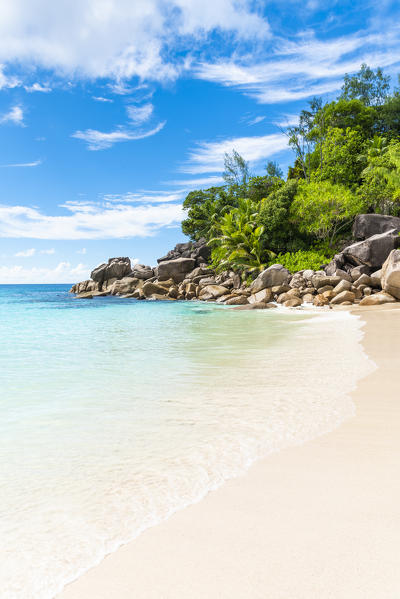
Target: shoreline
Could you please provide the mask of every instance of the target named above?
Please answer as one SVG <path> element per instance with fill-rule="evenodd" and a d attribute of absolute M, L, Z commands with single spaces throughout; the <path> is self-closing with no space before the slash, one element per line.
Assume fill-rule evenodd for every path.
<path fill-rule="evenodd" d="M 379 308 L 352 308 L 351 312 L 364 320 L 363 348 L 379 368 L 358 382 L 352 398 L 356 406 L 356 416 L 333 431 L 299 446 L 282 450 L 255 463 L 244 475 L 229 481 L 201 501 L 178 512 L 166 521 L 142 533 L 138 538 L 119 549 L 68 586 L 57 596 L 61 599 L 157 598 L 258 597 L 309 599 L 326 598 L 397 598 L 400 593 L 397 541 L 400 530 L 398 464 L 400 444 L 400 403 L 397 399 L 396 370 L 396 341 L 400 336 L 400 312 L 395 316 L 398 306 L 385 305 Z"/>

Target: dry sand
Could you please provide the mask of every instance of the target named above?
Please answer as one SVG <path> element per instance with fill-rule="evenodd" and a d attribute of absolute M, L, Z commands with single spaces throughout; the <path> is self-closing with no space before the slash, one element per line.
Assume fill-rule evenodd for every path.
<path fill-rule="evenodd" d="M 366 321 L 363 346 L 379 368 L 360 382 L 352 397 L 356 405 L 356 416 L 331 433 L 298 447 L 285 450 L 256 463 L 244 476 L 230 481 L 199 503 L 176 514 L 167 521 L 145 532 L 137 539 L 119 550 L 65 589 L 59 599 L 383 599 L 400 599 L 400 310 L 387 305 L 382 308 L 352 309 Z"/>

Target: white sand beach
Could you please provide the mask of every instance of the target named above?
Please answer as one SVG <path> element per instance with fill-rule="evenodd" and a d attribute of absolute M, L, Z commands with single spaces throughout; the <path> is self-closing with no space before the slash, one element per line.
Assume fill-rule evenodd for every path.
<path fill-rule="evenodd" d="M 363 346 L 378 368 L 359 383 L 352 396 L 356 406 L 356 415 L 332 432 L 300 446 L 284 450 L 258 462 L 243 476 L 229 481 L 202 501 L 175 514 L 167 521 L 144 532 L 140 537 L 120 549 L 66 588 L 59 599 L 307 599 L 398 599 L 400 595 L 400 373 L 400 310 L 388 304 L 381 308 L 355 308 L 351 311 L 365 320 Z M 314 389 L 310 380 L 310 393 L 324 394 L 324 388 Z"/>

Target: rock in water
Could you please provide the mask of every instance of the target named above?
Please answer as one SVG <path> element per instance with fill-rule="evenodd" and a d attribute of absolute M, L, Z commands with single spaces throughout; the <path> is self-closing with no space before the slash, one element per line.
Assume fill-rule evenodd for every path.
<path fill-rule="evenodd" d="M 393 250 L 388 257 L 384 264 L 382 268 L 382 274 L 381 281 L 382 289 L 396 298 L 400 300 L 400 250 Z"/>

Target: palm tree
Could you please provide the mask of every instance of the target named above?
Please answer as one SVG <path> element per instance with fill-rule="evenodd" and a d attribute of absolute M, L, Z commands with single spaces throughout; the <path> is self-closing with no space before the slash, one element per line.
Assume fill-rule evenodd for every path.
<path fill-rule="evenodd" d="M 212 255 L 214 267 L 219 271 L 231 269 L 236 270 L 259 271 L 265 269 L 265 259 L 273 257 L 273 252 L 262 249 L 261 238 L 265 228 L 256 224 L 258 209 L 257 203 L 247 199 L 239 199 L 238 207 L 225 214 L 220 221 L 218 235 L 209 242 L 213 246 Z"/>

